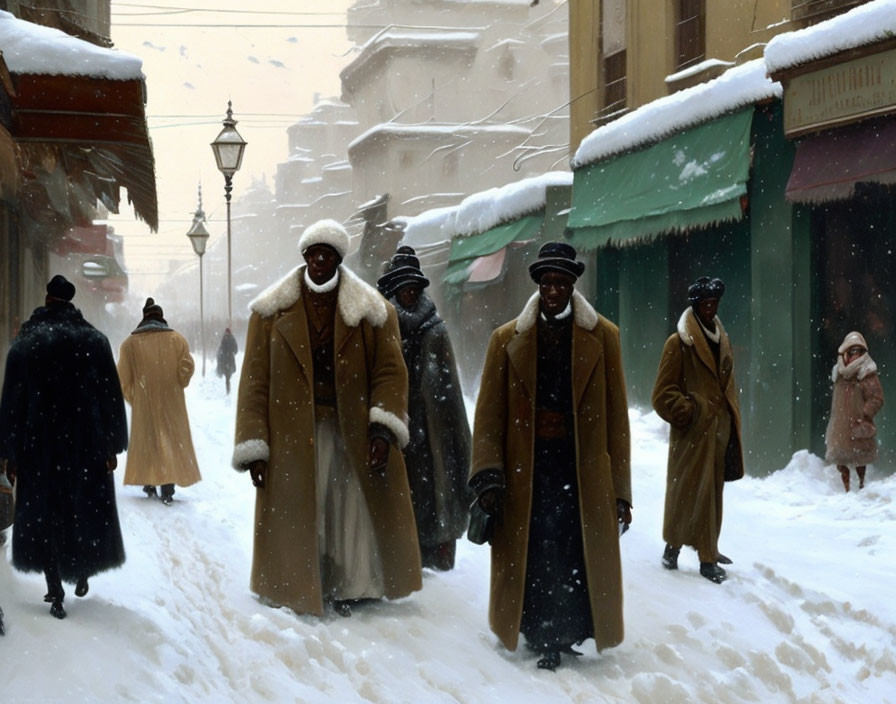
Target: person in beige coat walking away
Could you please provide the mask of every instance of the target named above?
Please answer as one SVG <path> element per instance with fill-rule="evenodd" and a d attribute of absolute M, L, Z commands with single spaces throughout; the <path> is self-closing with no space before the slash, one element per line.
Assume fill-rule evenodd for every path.
<path fill-rule="evenodd" d="M 143 309 L 143 318 L 139 325 L 121 345 L 118 368 L 124 398 L 132 407 L 131 430 L 124 485 L 140 485 L 149 498 L 158 496 L 156 486 L 160 487 L 161 500 L 166 505 L 172 504 L 176 486 L 188 487 L 201 480 L 192 440 L 184 393 L 194 372 L 194 364 L 186 339 L 169 327 L 163 316 L 163 309 L 149 297 Z"/>
<path fill-rule="evenodd" d="M 861 333 L 853 331 L 848 334 L 838 349 L 838 357 L 832 371 L 833 391 L 831 413 L 826 433 L 826 462 L 837 465 L 846 493 L 850 488 L 850 466 L 854 466 L 859 480 L 859 489 L 864 487 L 866 467 L 877 459 L 876 426 L 873 419 L 884 403 L 883 390 L 878 376 L 876 364 L 869 355 L 866 341 Z"/>
<path fill-rule="evenodd" d="M 407 414 L 408 376 L 404 363 L 396 311 L 380 294 L 341 264 L 350 244 L 347 232 L 337 221 L 324 220 L 307 227 L 298 244 L 307 266 L 296 267 L 252 302 L 238 397 L 233 467 L 250 474 L 255 489 L 255 528 L 251 587 L 265 602 L 288 607 L 299 613 L 322 616 L 328 604 L 340 616 L 348 616 L 361 600 L 402 597 L 422 587 L 421 559 L 407 475 L 401 451 L 409 441 Z"/>
<path fill-rule="evenodd" d="M 661 418 L 671 424 L 667 473 L 663 535 L 666 544 L 661 564 L 667 569 L 677 569 L 681 545 L 693 546 L 698 552 L 701 575 L 716 584 L 726 580 L 726 571 L 718 563 L 730 564 L 731 560 L 719 552 L 718 543 L 721 526 L 724 482 L 742 478 L 744 474 L 741 439 L 741 423 L 731 344 L 717 313 L 725 287 L 721 280 L 701 276 L 688 289 L 688 306 L 680 318 L 676 330 L 665 343 L 652 396 L 653 407 Z"/>

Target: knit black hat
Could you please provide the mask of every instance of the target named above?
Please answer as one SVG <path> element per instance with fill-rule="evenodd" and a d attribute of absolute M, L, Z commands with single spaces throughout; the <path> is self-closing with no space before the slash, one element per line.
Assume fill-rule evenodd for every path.
<path fill-rule="evenodd" d="M 153 298 L 150 297 L 146 299 L 146 303 L 143 308 L 143 314 L 144 318 L 153 317 L 163 318 L 163 309 L 157 304 L 155 302 Z"/>
<path fill-rule="evenodd" d="M 60 300 L 68 302 L 72 300 L 76 291 L 75 286 L 62 275 L 56 275 L 47 283 L 46 290 L 48 295 Z"/>
<path fill-rule="evenodd" d="M 414 249 L 409 246 L 401 246 L 386 266 L 386 272 L 377 280 L 377 287 L 384 297 L 391 298 L 401 287 L 412 284 L 416 284 L 425 289 L 430 282 L 423 274 L 420 268 L 419 260 Z"/>
<path fill-rule="evenodd" d="M 538 284 L 543 274 L 552 271 L 564 273 L 572 276 L 577 280 L 585 270 L 585 263 L 576 260 L 576 250 L 569 244 L 562 242 L 550 242 L 543 245 L 538 252 L 538 259 L 529 266 L 530 277 Z"/>
<path fill-rule="evenodd" d="M 688 288 L 688 302 L 692 306 L 703 300 L 711 298 L 721 299 L 725 291 L 725 284 L 721 279 L 717 278 L 711 279 L 705 275 L 695 280 Z"/>

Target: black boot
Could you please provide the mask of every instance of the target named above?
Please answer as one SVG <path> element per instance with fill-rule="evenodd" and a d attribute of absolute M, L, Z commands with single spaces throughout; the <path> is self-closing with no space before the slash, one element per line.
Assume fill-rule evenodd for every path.
<path fill-rule="evenodd" d="M 89 590 L 89 585 L 87 576 L 80 576 L 76 584 L 75 591 L 75 595 L 78 597 L 83 597 L 87 594 Z"/>
<path fill-rule="evenodd" d="M 722 564 L 727 565 L 733 564 L 733 561 L 728 557 L 721 553 L 718 553 L 716 560 L 718 564 Z"/>
<path fill-rule="evenodd" d="M 553 671 L 560 665 L 561 659 L 561 653 L 557 650 L 548 650 L 537 662 L 537 667 L 540 669 L 545 669 Z"/>
<path fill-rule="evenodd" d="M 63 606 L 63 600 L 61 597 L 53 600 L 51 605 L 50 610 L 51 615 L 60 620 L 66 618 L 67 614 Z"/>
<path fill-rule="evenodd" d="M 727 574 L 724 570 L 715 563 L 707 562 L 700 562 L 700 575 L 717 584 L 720 584 L 726 580 Z"/>
<path fill-rule="evenodd" d="M 676 547 L 668 544 L 666 544 L 662 559 L 663 568 L 670 570 L 678 570 L 678 558 L 680 551 L 680 547 Z"/>
<path fill-rule="evenodd" d="M 172 482 L 171 484 L 165 484 L 161 486 L 161 502 L 167 506 L 170 506 L 173 502 L 173 498 L 175 491 L 175 486 Z"/>
<path fill-rule="evenodd" d="M 333 605 L 334 611 L 339 615 L 346 618 L 350 617 L 352 614 L 352 600 L 334 600 Z"/>
<path fill-rule="evenodd" d="M 149 485 L 144 485 L 142 490 L 146 494 L 148 498 L 157 498 L 157 492 L 155 486 Z"/>

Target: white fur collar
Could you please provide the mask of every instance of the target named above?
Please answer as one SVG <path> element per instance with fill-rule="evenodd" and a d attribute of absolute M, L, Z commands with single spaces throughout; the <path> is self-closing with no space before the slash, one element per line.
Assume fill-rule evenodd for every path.
<path fill-rule="evenodd" d="M 344 322 L 350 327 L 356 327 L 364 318 L 377 328 L 383 325 L 388 317 L 387 301 L 374 288 L 364 282 L 341 264 L 339 270 L 339 290 L 337 300 L 337 306 Z M 294 305 L 301 296 L 301 281 L 304 275 L 304 265 L 296 268 L 263 292 L 249 304 L 251 310 L 265 317 L 273 315 Z"/>
<path fill-rule="evenodd" d="M 571 302 L 575 324 L 589 331 L 595 328 L 599 320 L 599 315 L 595 310 L 579 292 L 574 290 Z M 516 332 L 521 333 L 531 329 L 536 322 L 539 311 L 540 294 L 536 291 L 526 304 L 516 323 Z"/>
<path fill-rule="evenodd" d="M 677 326 L 677 331 L 680 338 L 683 343 L 689 346 L 694 346 L 694 340 L 687 328 L 688 320 L 692 318 L 700 328 L 705 329 L 694 314 L 692 307 L 688 306 L 684 311 L 680 317 Z M 714 316 L 714 321 L 716 328 L 716 333 L 717 339 L 713 340 L 717 342 L 721 339 L 723 327 L 718 316 Z"/>
<path fill-rule="evenodd" d="M 842 355 L 838 355 L 837 361 L 832 370 L 832 381 L 837 382 L 838 375 L 848 379 L 856 377 L 861 381 L 867 376 L 877 372 L 877 366 L 867 352 L 860 357 L 852 361 L 849 365 L 844 365 Z"/>

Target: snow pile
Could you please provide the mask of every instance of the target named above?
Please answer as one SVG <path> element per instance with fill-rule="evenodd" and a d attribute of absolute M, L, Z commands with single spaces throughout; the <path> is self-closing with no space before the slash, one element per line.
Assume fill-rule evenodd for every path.
<path fill-rule="evenodd" d="M 769 73 L 775 72 L 879 41 L 890 39 L 896 34 L 896 0 L 875 0 L 854 8 L 848 12 L 805 29 L 786 33 L 774 37 L 765 49 L 764 56 Z"/>
<path fill-rule="evenodd" d="M 143 80 L 142 61 L 139 57 L 115 50 L 103 48 L 69 35 L 57 29 L 42 26 L 18 19 L 9 12 L 0 11 L 0 49 L 11 73 L 62 75 L 79 75 L 116 80 Z"/>
<path fill-rule="evenodd" d="M 660 565 L 667 426 L 655 415 L 632 410 L 634 524 L 622 540 L 627 638 L 619 647 L 597 654 L 591 641 L 581 645 L 582 658 L 566 658 L 557 673 L 536 670 L 534 653 L 504 651 L 487 626 L 489 549 L 459 541 L 456 570 L 446 573 L 425 572 L 423 590 L 406 599 L 358 608 L 350 619 L 306 617 L 259 603 L 248 590 L 255 494 L 248 477 L 229 468 L 236 398 L 224 396 L 223 379 L 196 378 L 186 392 L 203 483 L 177 492 L 172 508 L 144 497 L 138 486 L 117 488 L 128 561 L 122 569 L 91 579 L 91 592 L 83 599 L 67 596 L 68 619 L 59 623 L 48 614 L 42 576 L 12 573 L 7 560 L 0 560 L 0 601 L 6 613 L 7 635 L 0 641 L 3 701 L 259 702 L 480 703 L 544 704 L 554 702 L 769 704 L 799 702 L 896 704 L 896 603 L 892 598 L 896 543 L 896 476 L 882 477 L 870 467 L 866 490 L 844 494 L 836 470 L 807 453 L 797 453 L 785 468 L 765 479 L 744 479 L 726 487 L 722 550 L 734 560 L 721 587 L 699 577 L 696 553 L 683 549 L 678 572 L 665 572 Z"/>
<path fill-rule="evenodd" d="M 756 59 L 730 69 L 717 78 L 648 103 L 610 123 L 597 128 L 582 141 L 571 163 L 575 170 L 600 160 L 662 139 L 691 127 L 769 98 L 780 98 L 783 92 L 780 83 L 771 81 L 767 76 L 764 59 Z"/>

